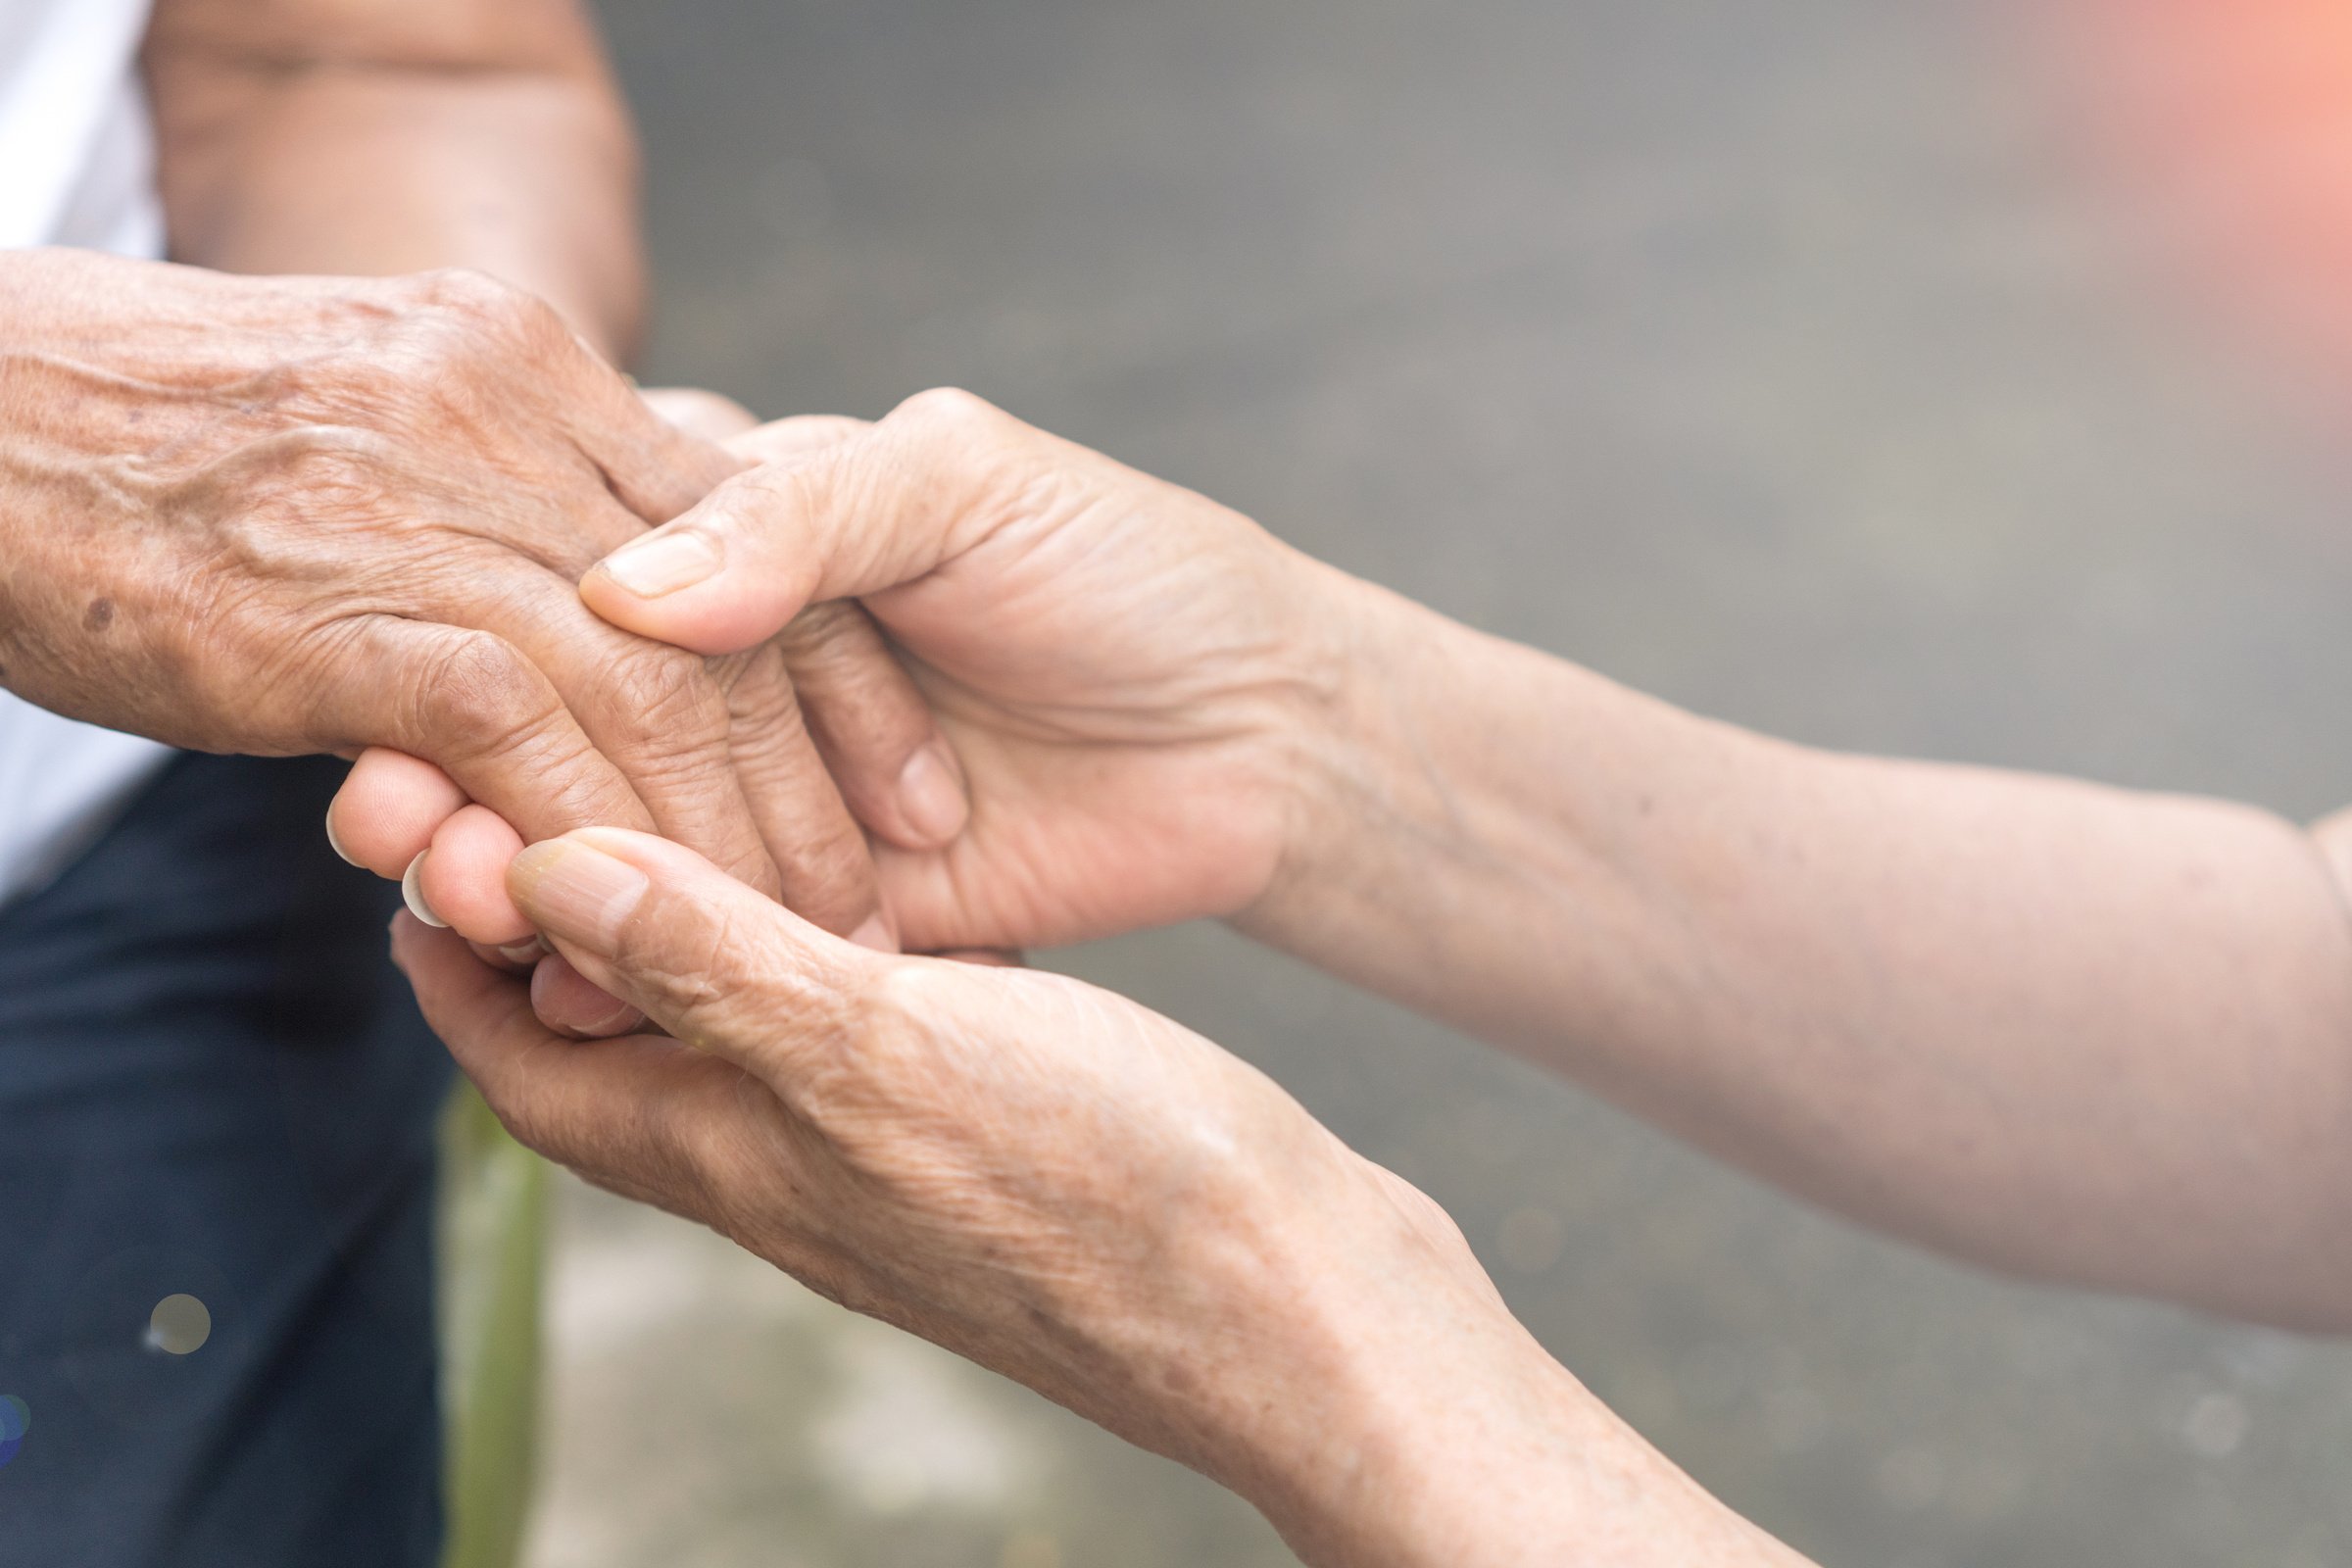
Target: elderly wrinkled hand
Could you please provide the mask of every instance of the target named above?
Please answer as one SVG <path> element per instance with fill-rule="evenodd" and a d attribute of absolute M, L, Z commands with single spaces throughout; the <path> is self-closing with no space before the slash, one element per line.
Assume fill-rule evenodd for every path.
<path fill-rule="evenodd" d="M 806 736 L 782 641 L 710 660 L 617 630 L 579 605 L 576 578 L 600 556 L 685 509 L 741 463 L 659 417 L 543 304 L 486 278 L 455 272 L 386 280 L 256 279 L 61 251 L 19 253 L 0 266 L 8 300 L 0 467 L 12 489 L 4 527 L 11 571 L 0 588 L 0 681 L 54 711 L 198 749 L 278 755 L 382 747 L 434 763 L 414 806 L 441 815 L 471 799 L 532 839 L 594 822 L 661 829 L 843 931 L 879 921 L 865 840 Z M 929 719 L 864 627 L 865 706 L 898 748 Z M 344 845 L 368 859 L 395 824 L 350 820 Z M 858 714 L 834 714 L 832 729 L 859 736 Z M 871 757 L 837 747 L 836 771 Z"/>
<path fill-rule="evenodd" d="M 1482 1391 L 1564 1378 L 1512 1321 L 1449 1221 L 1418 1192 L 1349 1152 L 1259 1072 L 1165 1018 L 1065 976 L 878 954 L 825 935 L 674 844 L 642 834 L 591 829 L 524 851 L 509 879 L 514 900 L 584 975 L 636 1004 L 672 1035 L 575 1042 L 541 1025 L 520 983 L 478 962 L 456 938 L 402 915 L 394 948 L 432 1022 L 506 1124 L 525 1143 L 614 1190 L 707 1223 L 823 1293 L 1000 1370 L 1136 1442 L 1188 1462 L 1249 1494 L 1302 1544 L 1381 1528 L 1363 1494 L 1408 1496 L 1464 1431 L 1494 1417 Z M 1398 1397 L 1399 1375 L 1418 1382 L 1420 1399 Z"/>

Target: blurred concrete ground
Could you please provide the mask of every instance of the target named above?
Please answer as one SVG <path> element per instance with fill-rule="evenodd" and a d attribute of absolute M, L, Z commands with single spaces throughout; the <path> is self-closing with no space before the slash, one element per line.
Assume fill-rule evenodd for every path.
<path fill-rule="evenodd" d="M 1706 711 L 1822 744 L 2071 770 L 2124 783 L 2221 791 L 2308 815 L 2352 799 L 2352 477 L 2312 423 L 2281 421 L 2258 362 L 2170 295 L 2147 226 L 2079 152 L 2071 88 L 1996 7 L 1924 0 L 606 0 L 618 57 L 649 135 L 660 317 L 651 376 L 713 384 L 763 410 L 877 413 L 927 383 L 968 383 L 1028 417 L 1246 508 L 1297 543 L 1453 612 Z M 1522 1316 L 1569 1365 L 1712 1489 L 1827 1563 L 1880 1568 L 2204 1563 L 2314 1568 L 2352 1561 L 2352 1352 L 2145 1308 L 1989 1282 L 1800 1211 L 1541 1076 L 1210 930 L 1179 930 L 1056 959 L 1165 1009 L 1264 1065 L 1361 1150 L 1422 1183 L 1463 1223 Z M 995 1379 L 819 1301 L 690 1228 L 576 1191 L 564 1207 L 541 1568 L 758 1565 L 1026 1568 L 1288 1563 L 1247 1508 Z"/>

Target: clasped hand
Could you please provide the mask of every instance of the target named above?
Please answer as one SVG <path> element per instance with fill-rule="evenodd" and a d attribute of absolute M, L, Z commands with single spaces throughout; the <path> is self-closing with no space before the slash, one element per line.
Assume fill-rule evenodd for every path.
<path fill-rule="evenodd" d="M 339 834 L 387 871 L 426 854 L 425 889 L 466 937 L 534 929 L 585 980 L 633 1004 L 666 1033 L 579 1041 L 549 1028 L 520 983 L 470 957 L 457 936 L 403 917 L 395 947 L 436 1029 L 522 1141 L 613 1189 L 709 1223 L 825 1294 L 1001 1369 L 1135 1441 L 1184 1459 L 1243 1490 L 1304 1544 L 1350 1515 L 1336 1494 L 1423 1468 L 1476 1400 L 1397 1432 L 1390 1377 L 1412 1357 L 1443 1387 L 1520 1387 L 1551 1365 L 1512 1322 L 1452 1225 L 1426 1197 L 1348 1151 L 1264 1076 L 1163 1017 L 1064 976 L 871 952 L 829 936 L 683 848 L 647 835 L 593 829 L 515 849 L 476 808 L 425 823 L 437 786 L 407 767 L 358 768 L 336 808 Z M 758 645 L 810 605 L 858 599 L 898 650 L 969 780 L 969 823 L 941 848 L 875 847 L 882 903 L 910 951 L 1050 945 L 1197 916 L 1250 917 L 1282 898 L 1287 863 L 1305 842 L 1299 791 L 1335 719 L 1352 584 L 1215 504 L 1044 434 L 961 393 L 930 393 L 871 426 L 845 420 L 784 420 L 734 443 L 752 466 L 677 519 L 587 572 L 580 597 L 616 626 L 713 658 Z"/>

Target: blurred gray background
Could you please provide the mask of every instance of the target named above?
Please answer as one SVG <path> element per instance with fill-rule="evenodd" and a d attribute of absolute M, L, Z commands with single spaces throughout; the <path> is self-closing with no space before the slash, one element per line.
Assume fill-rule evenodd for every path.
<path fill-rule="evenodd" d="M 2240 796 L 2304 815 L 2352 800 L 2352 481 L 2326 424 L 2215 317 L 2173 292 L 2162 224 L 2082 149 L 2080 88 L 2002 8 L 1910 0 L 606 0 L 616 55 L 648 134 L 659 319 L 648 378 L 713 384 L 765 412 L 880 412 L 925 384 L 967 383 L 1027 417 L 1238 505 L 1304 548 L 1501 632 L 1705 711 L 1826 745 L 2024 765 Z M 2352 1352 L 2150 1308 L 2014 1287 L 1956 1270 L 1792 1207 L 1538 1074 L 1209 929 L 1187 929 L 1054 958 L 1166 1010 L 1265 1066 L 1356 1147 L 1426 1187 L 1459 1219 L 1522 1317 L 1565 1362 L 1708 1487 L 1829 1565 L 2334 1565 L 2352 1561 Z M 819 1301 L 702 1232 L 570 1189 L 559 1241 L 549 1481 L 534 1547 L 536 1568 L 785 1564 L 961 1568 L 1281 1564 L 1292 1560 L 1248 1508 L 986 1374 Z"/>

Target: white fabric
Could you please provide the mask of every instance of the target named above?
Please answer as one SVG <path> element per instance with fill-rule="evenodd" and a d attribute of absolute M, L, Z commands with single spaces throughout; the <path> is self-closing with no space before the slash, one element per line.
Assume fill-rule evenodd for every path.
<path fill-rule="evenodd" d="M 148 0 L 0 0 L 0 247 L 61 244 L 151 258 L 163 254 L 163 222 L 154 185 L 153 136 L 135 56 L 146 27 Z M 171 752 L 154 742 L 68 721 L 0 691 L 0 904 L 39 886 L 102 830 Z"/>

